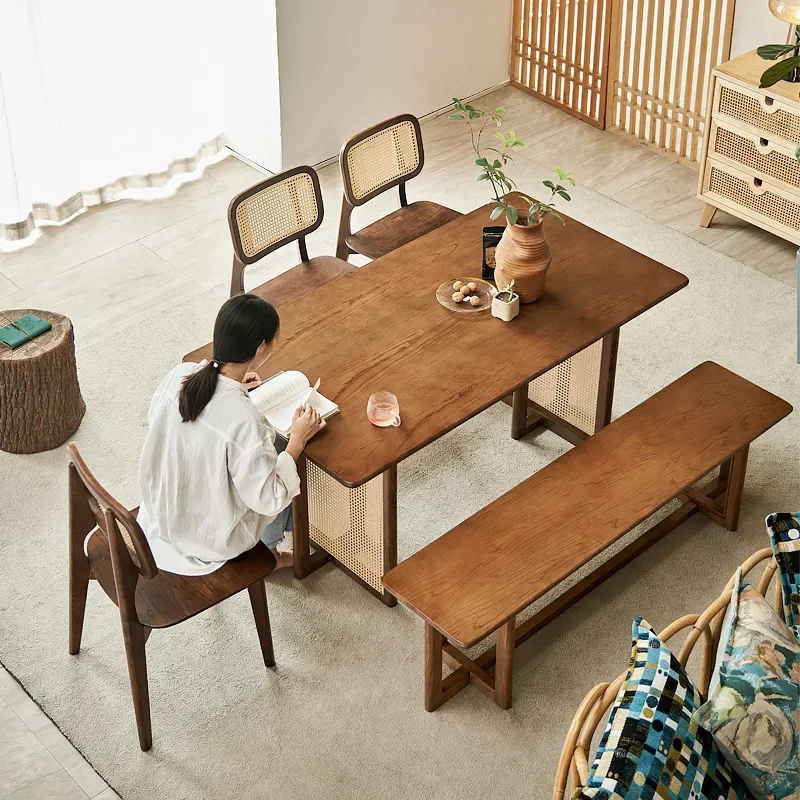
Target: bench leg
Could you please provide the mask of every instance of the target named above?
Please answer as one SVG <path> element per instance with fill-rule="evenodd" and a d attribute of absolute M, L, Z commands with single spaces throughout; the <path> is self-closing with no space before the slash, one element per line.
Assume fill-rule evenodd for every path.
<path fill-rule="evenodd" d="M 443 635 L 426 621 L 425 630 L 424 675 L 425 709 L 430 712 L 436 710 L 442 702 L 442 655 Z"/>
<path fill-rule="evenodd" d="M 496 636 L 496 659 L 494 700 L 501 709 L 510 709 L 512 704 L 512 682 L 513 660 L 515 645 L 515 618 L 513 617 L 498 629 Z"/>
<path fill-rule="evenodd" d="M 735 531 L 738 527 L 742 496 L 750 446 L 746 445 L 738 451 L 726 462 L 721 466 L 720 475 L 726 479 L 726 489 L 722 505 L 722 512 L 720 518 L 716 520 L 728 530 Z"/>

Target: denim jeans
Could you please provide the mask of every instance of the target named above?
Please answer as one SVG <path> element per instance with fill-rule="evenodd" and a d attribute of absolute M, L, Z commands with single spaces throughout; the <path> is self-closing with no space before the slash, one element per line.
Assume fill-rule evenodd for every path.
<path fill-rule="evenodd" d="M 284 532 L 292 530 L 292 508 L 291 503 L 280 512 L 273 521 L 267 524 L 261 539 L 262 543 L 268 547 L 273 548 L 283 540 L 284 536 Z M 275 443 L 276 452 L 281 453 L 286 449 L 288 442 L 276 434 Z"/>

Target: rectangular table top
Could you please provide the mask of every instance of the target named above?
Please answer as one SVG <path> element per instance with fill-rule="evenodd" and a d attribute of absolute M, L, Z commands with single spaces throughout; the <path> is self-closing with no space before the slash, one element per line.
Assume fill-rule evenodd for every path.
<path fill-rule="evenodd" d="M 488 204 L 280 308 L 281 324 L 279 347 L 261 371 L 263 378 L 283 369 L 302 370 L 312 383 L 321 376 L 321 392 L 339 404 L 341 411 L 306 448 L 307 457 L 346 486 L 361 485 L 496 402 L 687 285 L 687 277 L 566 216 L 564 225 L 551 218 L 545 222 L 553 257 L 544 294 L 537 302 L 522 306 L 520 315 L 509 324 L 492 317 L 490 312 L 456 313 L 438 304 L 434 293 L 443 282 L 465 276 L 479 276 L 482 259 L 482 228 L 490 223 Z M 375 391 L 391 391 L 399 398 L 402 426 L 382 429 L 372 426 L 365 415 L 368 398 Z"/>
<path fill-rule="evenodd" d="M 706 361 L 551 463 L 386 574 L 383 585 L 455 643 L 469 648 L 543 595 L 745 445 L 750 443 L 793 410 L 787 402 L 713 362 Z"/>

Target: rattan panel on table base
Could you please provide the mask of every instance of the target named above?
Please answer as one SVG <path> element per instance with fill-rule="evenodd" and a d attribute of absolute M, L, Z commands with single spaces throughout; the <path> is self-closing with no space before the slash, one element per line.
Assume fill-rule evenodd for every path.
<path fill-rule="evenodd" d="M 603 345 L 603 340 L 598 341 L 550 370 L 529 384 L 528 396 L 530 400 L 588 434 L 593 434 L 597 426 L 597 408 Z"/>
<path fill-rule="evenodd" d="M 64 443 L 78 428 L 85 412 L 85 405 L 81 395 L 75 358 L 73 329 L 69 318 L 59 314 L 40 310 L 18 309 L 0 313 L 0 326 L 4 326 L 31 312 L 52 324 L 52 329 L 15 349 L 0 343 L 0 450 L 18 454 L 39 452 L 55 448 Z"/>
<path fill-rule="evenodd" d="M 311 462 L 307 466 L 309 530 L 309 538 L 379 593 L 383 594 L 382 577 L 384 572 L 383 485 L 382 476 L 353 489 L 344 486 Z"/>

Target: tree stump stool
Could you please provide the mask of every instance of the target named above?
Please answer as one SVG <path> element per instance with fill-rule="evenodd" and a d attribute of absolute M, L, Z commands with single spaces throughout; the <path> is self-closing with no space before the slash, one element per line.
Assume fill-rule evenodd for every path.
<path fill-rule="evenodd" d="M 52 449 L 64 443 L 77 429 L 85 412 L 85 404 L 81 396 L 75 359 L 73 327 L 69 319 L 60 314 L 37 310 L 23 309 L 0 312 L 0 328 L 28 313 L 33 313 L 53 325 L 51 330 L 12 350 L 0 341 L 0 450 L 15 453 L 32 453 Z"/>

